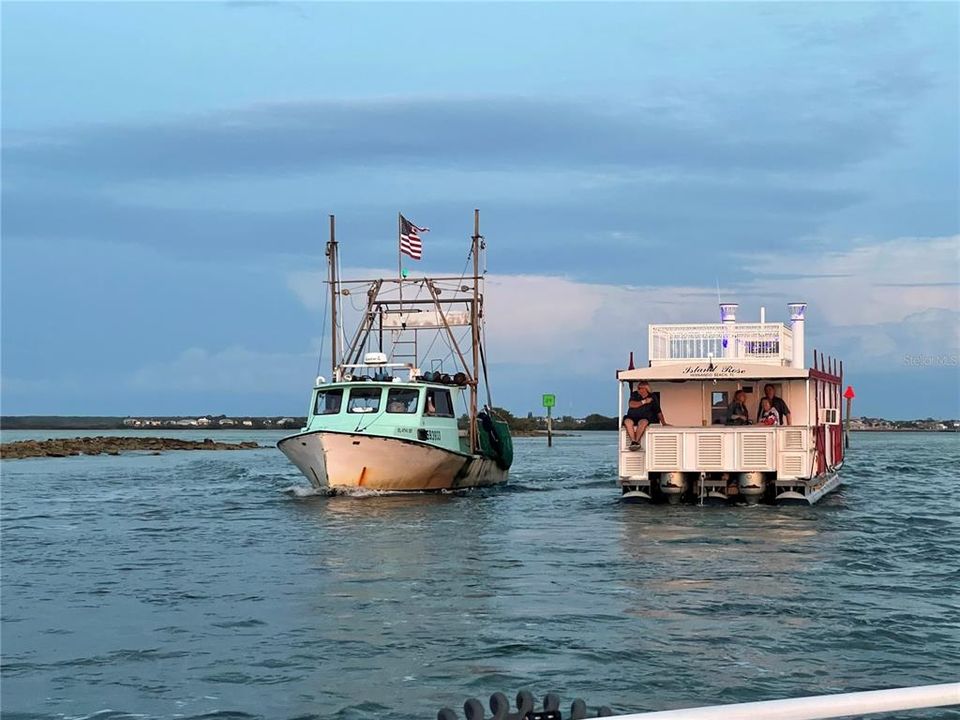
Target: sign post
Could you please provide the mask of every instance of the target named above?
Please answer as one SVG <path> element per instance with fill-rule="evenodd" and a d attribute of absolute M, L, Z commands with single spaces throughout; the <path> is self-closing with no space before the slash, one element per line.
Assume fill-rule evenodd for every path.
<path fill-rule="evenodd" d="M 552 409 L 556 403 L 556 398 L 554 394 L 543 394 L 542 401 L 543 406 L 547 411 L 547 431 L 548 447 L 552 447 Z"/>
<path fill-rule="evenodd" d="M 844 395 L 846 399 L 845 438 L 845 448 L 849 448 L 849 443 L 850 423 L 852 407 L 852 401 L 855 396 L 855 393 L 852 386 L 847 386 Z"/>

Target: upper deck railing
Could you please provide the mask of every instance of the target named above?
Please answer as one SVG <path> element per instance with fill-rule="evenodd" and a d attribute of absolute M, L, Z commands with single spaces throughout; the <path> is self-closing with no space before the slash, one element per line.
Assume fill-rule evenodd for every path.
<path fill-rule="evenodd" d="M 779 323 L 738 323 L 726 324 L 717 323 L 713 324 L 690 324 L 650 325 L 648 341 L 649 359 L 653 365 L 682 361 L 739 360 L 776 365 L 791 365 L 793 350 L 793 335 L 790 329 Z"/>

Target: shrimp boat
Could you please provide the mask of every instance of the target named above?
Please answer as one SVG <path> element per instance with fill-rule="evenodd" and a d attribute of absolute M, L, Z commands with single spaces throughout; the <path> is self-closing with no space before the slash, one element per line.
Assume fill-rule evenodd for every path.
<path fill-rule="evenodd" d="M 660 402 L 664 424 L 649 424 L 638 445 L 632 442 L 626 427 L 621 427 L 619 447 L 619 479 L 623 501 L 714 504 L 738 503 L 813 504 L 839 487 L 844 455 L 841 403 L 843 364 L 814 351 L 812 367 L 804 366 L 805 303 L 790 303 L 791 326 L 766 322 L 762 309 L 760 323 L 737 323 L 735 303 L 721 303 L 719 324 L 648 325 L 649 366 L 619 370 L 620 416 L 624 417 L 630 391 L 637 383 L 648 383 L 650 393 Z M 764 394 L 773 397 L 785 417 L 768 425 L 758 421 Z M 748 419 L 729 424 L 735 395 L 743 401 Z"/>
<path fill-rule="evenodd" d="M 480 271 L 485 242 L 479 231 L 479 212 L 475 212 L 471 251 L 473 276 L 407 278 L 402 268 L 395 279 L 341 280 L 334 217 L 330 217 L 330 239 L 326 246 L 332 347 L 331 380 L 317 377 L 312 390 L 306 425 L 297 433 L 279 440 L 278 446 L 318 491 L 443 491 L 505 483 L 512 460 L 512 440 L 506 423 L 492 415 L 484 345 L 483 278 Z M 359 296 L 362 304 L 351 340 L 340 353 L 337 342 L 343 331 L 343 301 L 353 304 Z M 488 408 L 478 410 L 479 378 L 484 377 Z M 430 351 L 441 347 L 445 358 L 431 358 Z"/>

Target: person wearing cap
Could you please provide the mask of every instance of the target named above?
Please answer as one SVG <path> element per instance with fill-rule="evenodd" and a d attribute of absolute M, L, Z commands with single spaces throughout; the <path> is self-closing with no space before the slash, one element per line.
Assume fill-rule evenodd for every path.
<path fill-rule="evenodd" d="M 641 380 L 630 395 L 627 414 L 623 419 L 623 424 L 630 439 L 629 450 L 636 450 L 640 448 L 642 438 L 648 426 L 652 423 L 666 424 L 659 402 L 655 396 L 651 394 L 649 384 Z"/>

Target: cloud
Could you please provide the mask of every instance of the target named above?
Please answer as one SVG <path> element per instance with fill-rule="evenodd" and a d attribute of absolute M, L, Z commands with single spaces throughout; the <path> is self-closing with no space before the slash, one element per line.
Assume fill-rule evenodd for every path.
<path fill-rule="evenodd" d="M 770 322 L 785 319 L 787 302 L 800 299 L 809 302 L 808 353 L 814 346 L 838 356 L 866 358 L 890 368 L 900 363 L 904 347 L 927 353 L 956 351 L 960 313 L 960 289 L 946 280 L 957 277 L 957 253 L 960 237 L 908 238 L 860 245 L 851 250 L 808 255 L 770 253 L 755 259 L 754 274 L 723 286 L 723 300 L 741 302 L 740 321 L 756 318 L 760 304 L 766 305 Z M 492 363 L 531 366 L 559 365 L 574 373 L 595 374 L 624 364 L 628 351 L 635 351 L 639 362 L 645 358 L 648 323 L 716 322 L 716 288 L 687 285 L 629 285 L 582 282 L 567 276 L 491 274 L 486 276 L 486 306 L 488 343 Z M 316 311 L 325 306 L 326 294 L 322 273 L 301 271 L 288 275 L 288 286 L 303 304 Z M 889 290 L 882 282 L 904 274 L 904 268 L 916 267 L 923 260 L 918 276 L 935 284 Z M 343 270 L 342 277 L 390 277 L 396 272 L 373 268 Z M 806 270 L 791 280 L 765 276 L 768 271 L 786 268 Z"/>
<path fill-rule="evenodd" d="M 249 395 L 289 392 L 292 385 L 309 383 L 316 371 L 317 352 L 289 353 L 258 352 L 235 346 L 213 351 L 195 347 L 184 350 L 172 359 L 152 362 L 132 372 L 124 382 L 130 390 L 160 392 L 243 393 Z"/>
<path fill-rule="evenodd" d="M 816 304 L 816 313 L 836 327 L 878 325 L 905 321 L 909 317 L 922 318 L 922 313 L 932 310 L 960 311 L 960 235 L 934 238 L 902 238 L 876 242 L 859 241 L 852 248 L 839 250 L 754 254 L 749 259 L 756 280 L 747 287 L 752 293 L 773 291 L 779 297 L 786 297 L 785 292 Z M 778 281 L 776 274 L 788 269 L 805 273 L 788 281 Z M 767 273 L 773 273 L 774 282 L 764 279 Z"/>
<path fill-rule="evenodd" d="M 358 198 L 356 188 L 361 178 L 317 177 L 304 182 L 332 204 L 339 194 L 342 205 L 335 206 L 347 256 L 388 258 L 395 252 L 397 207 L 434 229 L 427 240 L 427 262 L 450 266 L 464 258 L 472 207 L 483 207 L 483 229 L 491 244 L 491 259 L 503 272 L 549 274 L 571 272 L 588 279 L 627 280 L 623 262 L 606 262 L 604 258 L 643 257 L 647 278 L 667 278 L 682 266 L 691 278 L 712 278 L 720 266 L 730 267 L 730 253 L 768 249 L 771 240 L 790 241 L 813 233 L 824 219 L 858 202 L 859 193 L 780 181 L 757 186 L 742 179 L 661 177 L 629 172 L 615 178 L 591 173 L 565 173 L 561 178 L 532 174 L 525 180 L 534 190 L 524 192 L 516 174 L 508 196 L 495 185 L 486 189 L 458 174 L 431 179 L 400 175 L 405 190 L 365 188 Z M 279 251 L 304 253 L 318 248 L 317 235 L 325 233 L 323 212 L 298 200 L 285 207 L 284 193 L 267 193 L 276 198 L 271 209 L 239 188 L 232 206 L 225 203 L 220 189 L 193 185 L 188 205 L 179 207 L 165 198 L 162 187 L 140 192 L 83 189 L 60 190 L 55 186 L 3 188 L 3 231 L 6 238 L 92 239 L 151 246 L 180 254 L 215 256 L 222 252 L 258 256 Z M 430 202 L 418 197 L 420 188 L 442 188 Z M 344 197 L 343 187 L 353 188 L 353 198 Z"/>
<path fill-rule="evenodd" d="M 665 104 L 619 102 L 615 109 L 601 98 L 576 100 L 504 96 L 450 97 L 404 97 L 357 100 L 323 100 L 260 104 L 151 123 L 105 123 L 36 134 L 5 132 L 3 156 L 5 166 L 37 173 L 72 174 L 115 181 L 145 179 L 300 173 L 346 167 L 468 167 L 476 169 L 539 168 L 679 168 L 691 171 L 833 172 L 886 150 L 896 137 L 892 118 L 886 114 L 864 112 L 846 113 L 797 107 L 796 101 L 769 103 L 753 95 L 749 126 L 744 123 L 744 110 L 728 98 L 719 98 L 706 107 L 702 98 L 694 102 Z"/>

